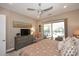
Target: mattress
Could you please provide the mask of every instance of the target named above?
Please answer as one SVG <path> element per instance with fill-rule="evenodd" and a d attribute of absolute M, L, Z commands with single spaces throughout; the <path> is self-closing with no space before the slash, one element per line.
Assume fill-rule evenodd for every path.
<path fill-rule="evenodd" d="M 19 55 L 24 56 L 58 56 L 59 54 L 57 50 L 58 42 L 54 40 L 45 39 L 43 40 L 42 40 L 33 44 L 29 45 L 30 46 L 25 47 L 21 50 L 21 54 Z"/>

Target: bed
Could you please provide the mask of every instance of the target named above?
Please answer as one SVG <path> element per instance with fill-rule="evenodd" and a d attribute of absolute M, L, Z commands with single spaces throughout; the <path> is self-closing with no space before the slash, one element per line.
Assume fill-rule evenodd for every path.
<path fill-rule="evenodd" d="M 57 48 L 58 42 L 54 40 L 44 39 L 42 40 L 28 46 L 23 48 L 21 51 L 20 55 L 23 56 L 58 56 L 59 54 L 57 50 Z"/>

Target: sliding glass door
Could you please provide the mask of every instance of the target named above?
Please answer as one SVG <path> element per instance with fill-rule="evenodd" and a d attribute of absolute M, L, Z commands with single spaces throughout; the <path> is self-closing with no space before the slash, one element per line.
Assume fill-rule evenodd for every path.
<path fill-rule="evenodd" d="M 64 21 L 62 22 L 55 22 L 48 24 L 44 24 L 44 38 L 47 38 L 52 39 L 53 38 L 54 39 L 59 36 L 64 37 L 65 37 L 65 31 L 64 27 L 65 29 L 64 25 Z"/>
<path fill-rule="evenodd" d="M 65 31 L 64 26 L 64 22 L 55 22 L 57 23 L 52 23 L 52 27 L 53 39 L 54 39 L 59 36 L 62 37 L 66 36 L 64 35 L 65 33 L 64 29 Z"/>

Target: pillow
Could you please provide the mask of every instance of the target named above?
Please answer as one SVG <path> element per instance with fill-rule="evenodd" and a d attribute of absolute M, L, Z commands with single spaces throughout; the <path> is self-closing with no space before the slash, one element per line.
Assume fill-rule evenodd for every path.
<path fill-rule="evenodd" d="M 71 47 L 67 47 L 66 50 L 65 48 L 62 54 L 64 56 L 76 56 L 77 55 L 77 51 L 76 46 L 69 46 Z"/>
<path fill-rule="evenodd" d="M 77 48 L 75 44 L 74 45 L 75 41 L 74 42 L 72 36 L 71 38 L 67 38 L 65 42 L 64 41 L 64 45 L 62 51 L 62 55 L 65 56 L 76 56 L 77 54 Z"/>

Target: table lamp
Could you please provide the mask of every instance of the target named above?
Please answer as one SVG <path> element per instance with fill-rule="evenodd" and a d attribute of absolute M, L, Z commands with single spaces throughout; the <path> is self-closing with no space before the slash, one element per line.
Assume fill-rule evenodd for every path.
<path fill-rule="evenodd" d="M 76 36 L 74 37 L 79 38 L 79 29 L 78 29 L 74 31 L 73 36 Z"/>

